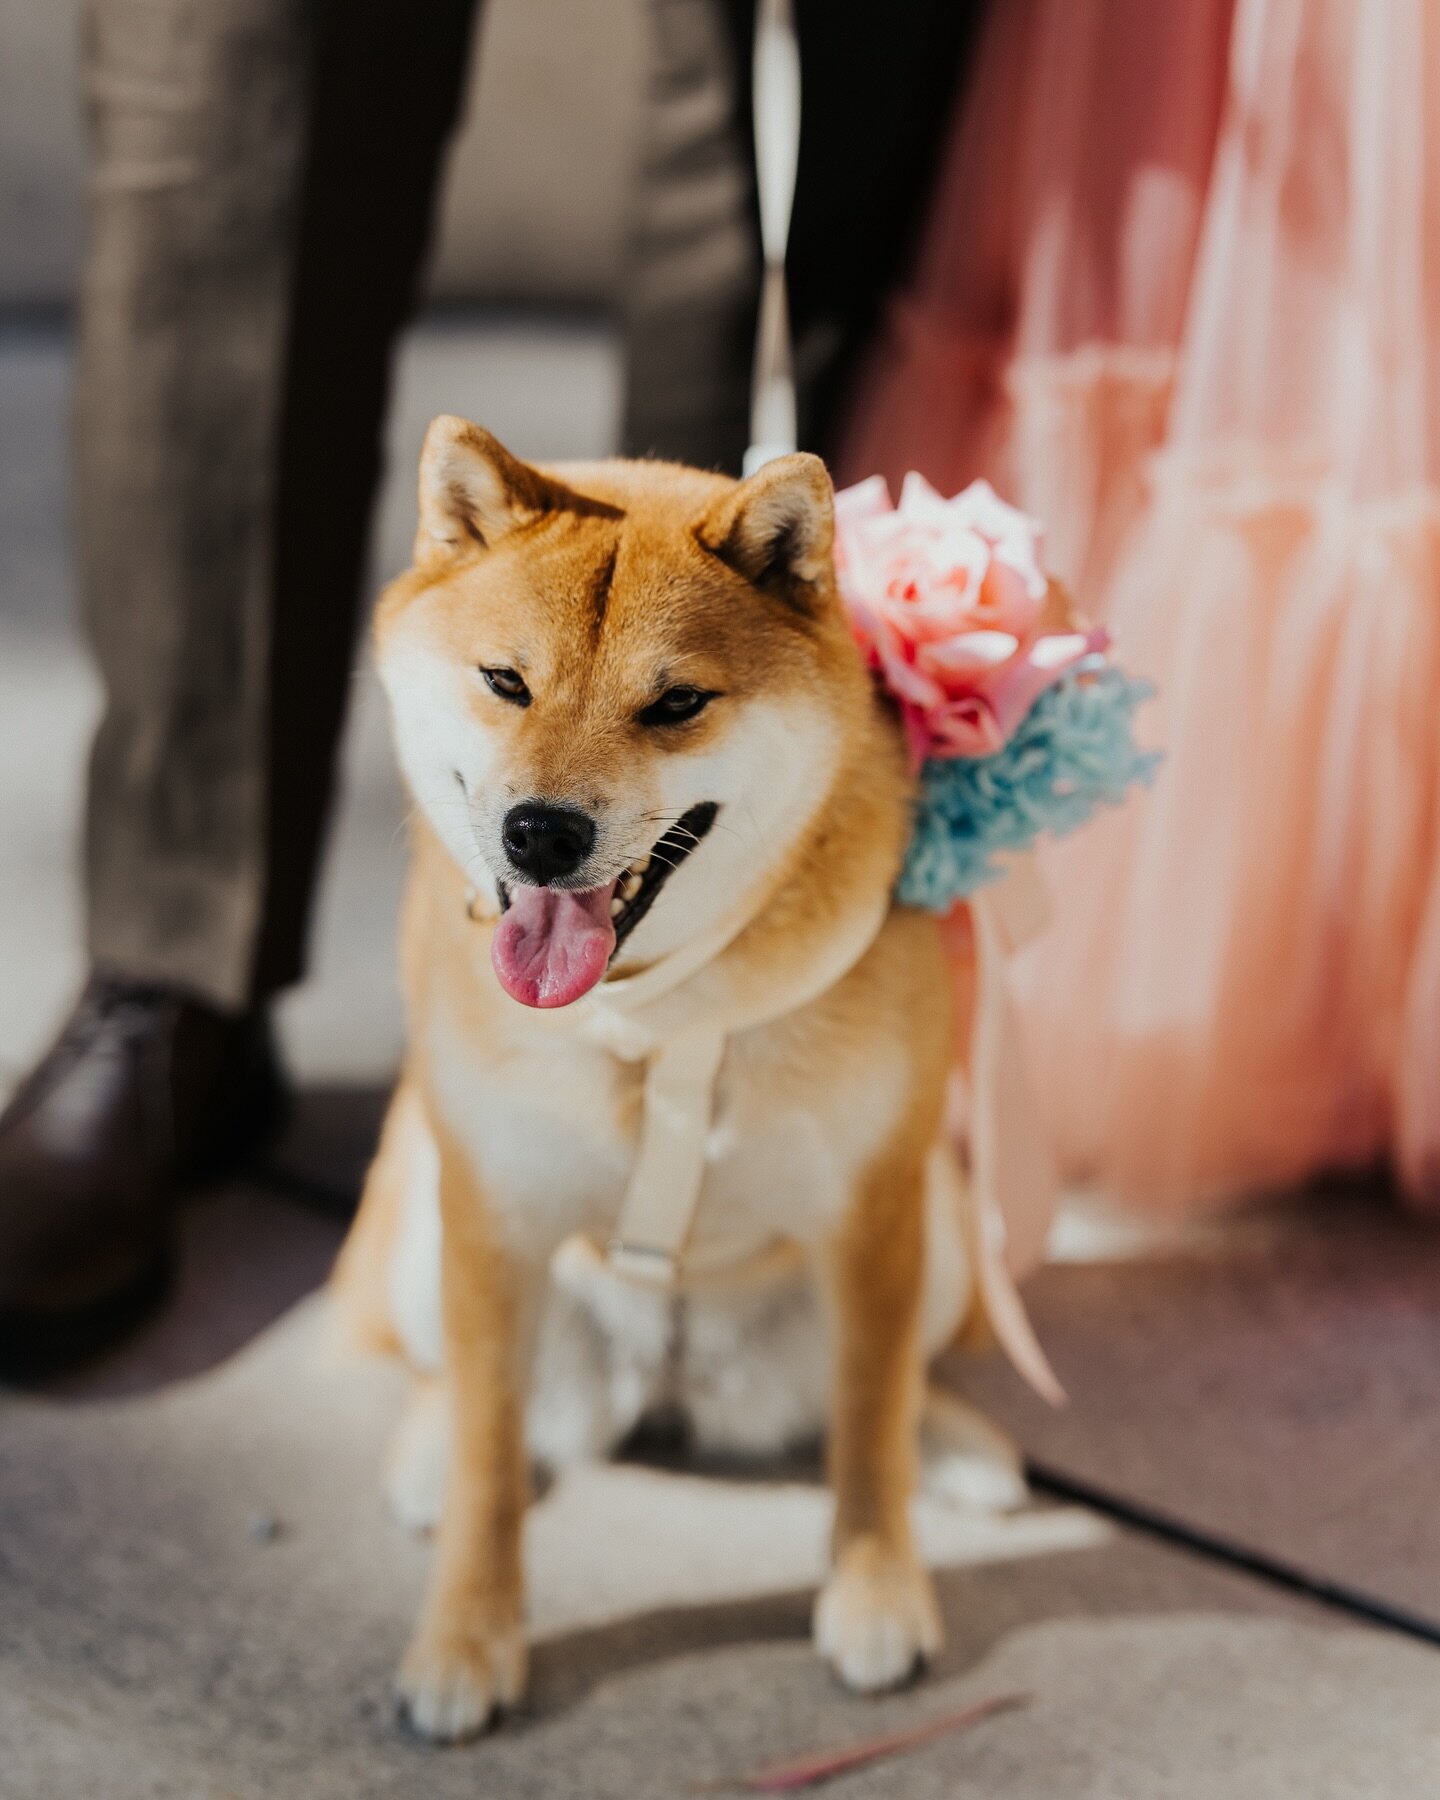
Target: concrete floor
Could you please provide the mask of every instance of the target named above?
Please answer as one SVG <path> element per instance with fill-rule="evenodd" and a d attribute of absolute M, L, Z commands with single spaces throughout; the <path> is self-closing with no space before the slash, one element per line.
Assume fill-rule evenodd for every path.
<path fill-rule="evenodd" d="M 524 1712 L 483 1743 L 444 1753 L 413 1745 L 391 1723 L 386 1689 L 424 1580 L 427 1550 L 385 1517 L 375 1471 L 397 1401 L 393 1373 L 326 1355 L 322 1315 L 303 1307 L 211 1374 L 125 1403 L 0 1402 L 0 1794 L 6 1799 L 394 1800 L 411 1795 L 560 1800 L 677 1800 L 765 1764 L 915 1725 L 982 1697 L 1028 1695 L 1025 1708 L 834 1784 L 835 1800 L 1408 1800 L 1431 1791 L 1438 1750 L 1435 1653 L 1277 1593 L 1229 1568 L 1158 1545 L 1080 1509 L 1045 1507 L 997 1522 L 921 1505 L 921 1538 L 936 1575 L 950 1643 L 926 1682 L 878 1702 L 856 1702 L 824 1675 L 805 1642 L 810 1596 L 823 1564 L 827 1503 L 811 1478 L 721 1479 L 628 1464 L 580 1471 L 555 1484 L 528 1520 L 534 1679 Z"/>
<path fill-rule="evenodd" d="M 993 1366 L 956 1369 L 1055 1475 L 1097 1493 L 1100 1507 L 1043 1505 L 1009 1523 L 927 1514 L 952 1644 L 931 1685 L 858 1709 L 819 1676 L 801 1642 L 825 1524 L 822 1495 L 790 1472 L 746 1483 L 627 1468 L 565 1482 L 536 1511 L 530 1548 L 541 1649 L 534 1702 L 517 1727 L 477 1749 L 435 1756 L 398 1739 L 384 1711 L 385 1685 L 423 1574 L 423 1551 L 384 1522 L 372 1475 L 396 1397 L 391 1371 L 338 1369 L 321 1354 L 315 1309 L 298 1303 L 325 1275 L 399 1042 L 391 937 L 403 861 L 402 808 L 373 687 L 360 659 L 344 796 L 319 911 L 312 980 L 283 1006 L 286 1049 L 306 1091 L 298 1127 L 265 1171 L 198 1198 L 186 1214 L 181 1277 L 167 1311 L 99 1365 L 41 1394 L 0 1397 L 0 1800 L 80 1794 L 358 1800 L 373 1793 L 675 1797 L 768 1760 L 902 1725 L 982 1694 L 1024 1689 L 1027 1710 L 833 1786 L 836 1795 L 1220 1800 L 1220 1796 L 1385 1797 L 1433 1792 L 1440 1755 L 1440 1657 L 1440 1453 L 1431 1394 L 1440 1338 L 1440 1240 L 1393 1218 L 1373 1195 L 1350 1195 L 1138 1252 L 1049 1268 L 1032 1290 L 1037 1320 L 1074 1398 L 1065 1414 L 1048 1415 Z M 0 1017 L 0 1083 L 40 1047 L 80 973 L 72 853 L 80 768 L 95 699 L 73 627 L 63 502 L 64 336 L 30 329 L 0 335 L 0 938 L 9 949 Z M 405 346 L 375 558 L 377 577 L 404 561 L 415 453 L 426 417 L 440 408 L 471 413 L 530 455 L 599 454 L 612 442 L 619 390 L 613 344 L 601 325 L 488 319 L 430 324 Z M 1160 1516 L 1189 1547 L 1116 1523 L 1115 1508 Z M 1345 1587 L 1345 1605 L 1322 1605 L 1282 1581 Z M 260 1548 L 246 1524 L 260 1511 L 280 1521 L 279 1541 Z M 1412 1631 L 1372 1628 L 1365 1606 L 1409 1616 Z"/>

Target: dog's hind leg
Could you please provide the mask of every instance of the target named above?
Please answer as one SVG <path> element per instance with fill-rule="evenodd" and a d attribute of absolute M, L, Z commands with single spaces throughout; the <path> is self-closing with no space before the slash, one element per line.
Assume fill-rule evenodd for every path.
<path fill-rule="evenodd" d="M 423 1533 L 433 1530 L 439 1523 L 449 1457 L 449 1429 L 442 1383 L 436 1375 L 417 1375 L 403 1413 L 386 1449 L 382 1484 L 389 1508 L 398 1522 L 410 1530 Z"/>
<path fill-rule="evenodd" d="M 527 1443 L 533 1459 L 552 1475 L 576 1463 L 612 1456 L 640 1420 L 663 1374 L 665 1340 L 663 1322 L 657 1332 L 654 1314 L 665 1315 L 666 1297 L 635 1288 L 612 1274 L 593 1240 L 577 1234 L 561 1244 L 551 1263 L 552 1278 L 543 1315 L 527 1413 Z"/>
<path fill-rule="evenodd" d="M 1026 1504 L 1030 1498 L 1019 1448 L 1003 1430 L 965 1398 L 933 1383 L 926 1388 L 921 1415 L 921 1488 L 928 1496 L 967 1510 L 989 1513 L 1010 1512 Z"/>
<path fill-rule="evenodd" d="M 526 1438 L 536 1492 L 572 1463 L 610 1457 L 641 1417 L 640 1395 L 627 1408 L 612 1391 L 608 1344 L 595 1323 L 567 1291 L 552 1282 L 545 1308 L 526 1418 Z M 389 1509 L 398 1522 L 410 1530 L 427 1534 L 439 1524 L 449 1460 L 449 1421 L 441 1380 L 435 1375 L 420 1373 L 415 1380 L 385 1455 L 383 1486 Z"/>

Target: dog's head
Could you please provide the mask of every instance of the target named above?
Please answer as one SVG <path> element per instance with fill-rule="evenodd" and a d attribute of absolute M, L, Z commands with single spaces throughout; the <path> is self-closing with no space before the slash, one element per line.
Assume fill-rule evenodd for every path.
<path fill-rule="evenodd" d="M 591 989 L 617 961 L 649 963 L 725 917 L 770 881 L 795 850 L 837 779 L 849 717 L 868 704 L 868 689 L 834 590 L 831 483 L 817 458 L 797 454 L 770 463 L 744 483 L 667 464 L 614 462 L 547 472 L 519 462 L 480 427 L 445 416 L 432 423 L 422 455 L 415 567 L 388 590 L 378 616 L 379 665 L 394 713 L 400 759 L 417 802 L 468 878 L 503 910 L 491 947 L 495 970 L 510 995 L 534 1007 L 565 1006 Z"/>

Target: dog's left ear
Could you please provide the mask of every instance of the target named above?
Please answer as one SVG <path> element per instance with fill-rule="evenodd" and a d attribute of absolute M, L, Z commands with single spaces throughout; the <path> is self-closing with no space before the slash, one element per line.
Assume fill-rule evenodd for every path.
<path fill-rule="evenodd" d="M 441 415 L 433 420 L 426 434 L 420 462 L 418 504 L 419 519 L 412 560 L 420 567 L 445 561 L 464 551 L 489 547 L 511 530 L 549 511 L 581 508 L 585 503 L 568 488 L 512 455 L 489 431 L 456 415 Z"/>
<path fill-rule="evenodd" d="M 794 453 L 769 461 L 715 504 L 698 527 L 699 542 L 756 586 L 775 594 L 802 612 L 812 612 L 827 592 L 831 579 L 834 526 L 833 489 L 825 464 L 813 454 Z"/>

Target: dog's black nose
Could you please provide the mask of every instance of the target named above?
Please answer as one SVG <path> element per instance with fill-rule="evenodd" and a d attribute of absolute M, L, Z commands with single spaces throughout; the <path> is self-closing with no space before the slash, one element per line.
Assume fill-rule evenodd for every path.
<path fill-rule="evenodd" d="M 574 809 L 524 802 L 509 810 L 502 825 L 502 842 L 513 867 L 532 881 L 543 885 L 573 874 L 591 852 L 596 836 L 595 822 L 584 813 Z"/>

